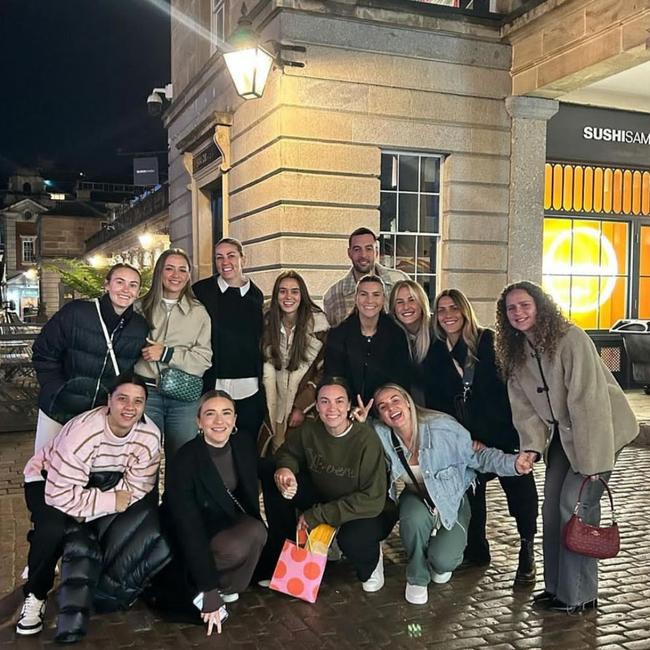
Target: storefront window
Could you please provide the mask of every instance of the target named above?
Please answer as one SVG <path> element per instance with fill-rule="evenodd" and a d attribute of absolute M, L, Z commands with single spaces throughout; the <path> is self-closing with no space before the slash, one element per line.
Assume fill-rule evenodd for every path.
<path fill-rule="evenodd" d="M 382 152 L 381 164 L 380 231 L 381 264 L 401 270 L 423 285 L 431 299 L 436 293 L 436 273 L 437 249 L 439 240 L 440 184 L 441 156 L 400 152 Z"/>
<path fill-rule="evenodd" d="M 612 221 L 547 217 L 544 222 L 543 265 L 543 286 L 556 300 L 567 317 L 583 328 L 593 330 L 609 329 L 616 320 L 626 316 L 630 272 L 629 267 L 629 223 L 622 221 Z M 647 263 L 650 268 L 650 259 Z"/>
<path fill-rule="evenodd" d="M 638 303 L 638 318 L 650 319 L 650 226 L 643 225 L 640 229 L 640 252 L 639 259 L 640 263 L 639 278 Z"/>

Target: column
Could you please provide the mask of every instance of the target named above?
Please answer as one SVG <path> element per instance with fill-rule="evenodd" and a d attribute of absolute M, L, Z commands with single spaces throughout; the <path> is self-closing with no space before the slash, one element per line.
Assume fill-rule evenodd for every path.
<path fill-rule="evenodd" d="M 521 96 L 506 97 L 505 104 L 512 121 L 511 132 L 509 221 L 508 231 L 509 235 L 507 281 L 510 283 L 525 279 L 540 283 L 542 279 L 544 166 L 546 161 L 546 132 L 547 122 L 559 109 L 559 101 L 541 98 Z"/>

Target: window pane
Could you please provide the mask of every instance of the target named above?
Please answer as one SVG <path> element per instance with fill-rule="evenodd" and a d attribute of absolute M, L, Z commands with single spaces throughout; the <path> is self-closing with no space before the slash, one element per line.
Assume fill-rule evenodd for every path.
<path fill-rule="evenodd" d="M 380 231 L 385 232 L 393 232 L 397 230 L 397 194 L 393 192 L 382 192 L 380 202 Z"/>
<path fill-rule="evenodd" d="M 436 290 L 435 275 L 419 275 L 417 279 L 419 283 L 424 289 L 427 295 L 429 300 L 429 304 L 433 303 L 436 294 Z"/>
<path fill-rule="evenodd" d="M 410 191 L 417 192 L 419 188 L 418 185 L 419 157 L 413 156 L 399 155 L 399 191 Z"/>
<path fill-rule="evenodd" d="M 439 199 L 437 196 L 429 195 L 422 195 L 420 202 L 420 232 L 433 233 L 439 233 Z"/>
<path fill-rule="evenodd" d="M 381 159 L 381 190 L 387 189 L 389 190 L 397 188 L 397 155 L 393 154 L 382 154 Z"/>
<path fill-rule="evenodd" d="M 379 243 L 380 251 L 380 263 L 384 266 L 391 268 L 395 268 L 395 261 L 394 257 L 395 249 L 395 237 L 392 235 L 381 234 Z"/>
<path fill-rule="evenodd" d="M 639 280 L 639 311 L 638 318 L 650 319 L 650 278 L 646 277 Z"/>
<path fill-rule="evenodd" d="M 404 194 L 400 193 L 398 200 L 398 213 L 399 217 L 398 224 L 398 231 L 403 232 L 412 232 L 414 233 L 418 231 L 418 198 L 417 194 Z"/>
<path fill-rule="evenodd" d="M 433 237 L 419 236 L 417 239 L 417 274 L 435 274 L 436 270 L 436 247 L 437 239 Z"/>
<path fill-rule="evenodd" d="M 416 237 L 412 236 L 396 235 L 396 253 L 395 268 L 412 275 L 415 271 L 415 251 Z"/>
<path fill-rule="evenodd" d="M 421 160 L 421 182 L 420 191 L 425 192 L 432 192 L 439 193 L 440 177 L 439 179 L 440 165 L 440 159 L 432 157 L 423 157 Z"/>

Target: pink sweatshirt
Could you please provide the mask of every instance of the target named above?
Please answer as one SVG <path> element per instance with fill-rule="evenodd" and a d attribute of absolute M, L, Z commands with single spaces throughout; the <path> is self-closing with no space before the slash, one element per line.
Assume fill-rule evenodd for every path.
<path fill-rule="evenodd" d="M 55 438 L 37 452 L 27 463 L 24 470 L 25 482 L 43 481 L 42 470 L 46 471 L 45 502 L 71 516 L 86 519 L 93 519 L 116 512 L 116 490 L 128 490 L 132 495 L 131 504 L 151 491 L 155 484 L 160 461 L 160 431 L 148 417 L 145 422 L 138 422 L 124 438 L 116 437 L 109 428 L 107 421 L 107 407 L 103 406 L 81 414 L 69 421 Z M 99 471 L 123 471 L 123 477 L 115 487 L 104 492 L 96 488 L 86 488 L 90 473 Z"/>

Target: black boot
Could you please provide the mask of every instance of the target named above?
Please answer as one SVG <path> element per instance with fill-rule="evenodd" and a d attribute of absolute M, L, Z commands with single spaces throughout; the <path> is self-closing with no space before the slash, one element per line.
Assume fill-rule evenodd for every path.
<path fill-rule="evenodd" d="M 514 582 L 517 585 L 530 585 L 535 583 L 536 575 L 536 570 L 534 554 L 534 540 L 530 540 L 522 539 L 519 554 L 519 559 L 518 566 Z"/>

